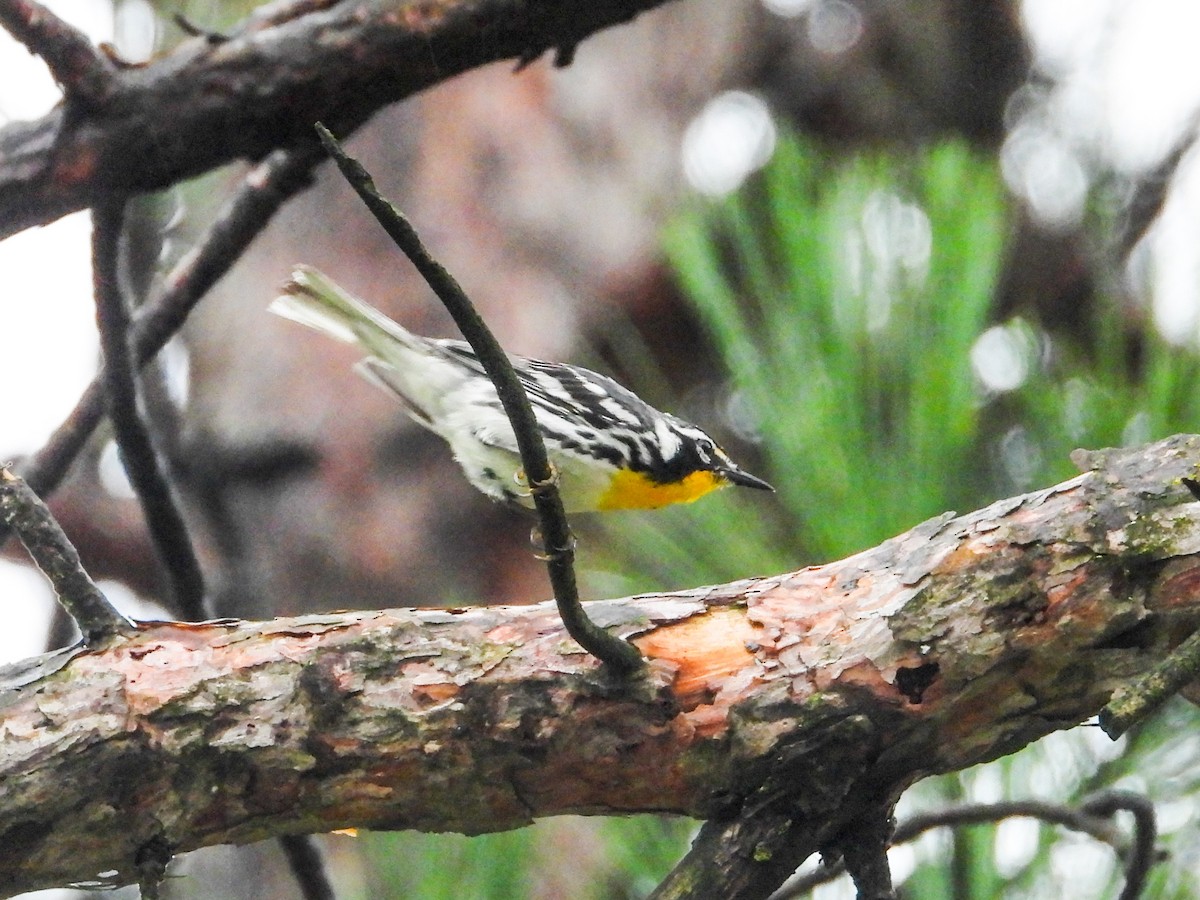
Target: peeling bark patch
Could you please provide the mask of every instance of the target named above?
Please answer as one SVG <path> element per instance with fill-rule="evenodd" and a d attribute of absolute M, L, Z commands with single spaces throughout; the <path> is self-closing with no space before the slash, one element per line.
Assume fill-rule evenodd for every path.
<path fill-rule="evenodd" d="M 938 675 L 939 667 L 936 661 L 913 667 L 899 667 L 896 672 L 895 681 L 896 688 L 903 694 L 910 703 L 916 705 L 921 703 L 926 689 L 930 687 Z"/>
<path fill-rule="evenodd" d="M 890 672 L 901 650 L 892 629 L 893 617 L 920 594 L 917 588 L 905 586 L 893 570 L 883 568 L 876 574 L 859 573 L 853 580 L 852 590 L 841 590 L 837 574 L 843 563 L 795 573 L 768 595 L 757 596 L 750 605 L 749 619 L 763 629 L 756 654 L 763 669 L 793 677 L 793 689 L 802 696 L 814 688 L 821 689 L 851 669 L 865 663 L 874 673 L 865 679 L 873 683 L 880 681 L 880 673 Z M 890 674 L 881 679 L 890 683 Z"/>
<path fill-rule="evenodd" d="M 459 689 L 457 685 L 447 679 L 430 679 L 422 676 L 418 676 L 412 680 L 412 694 L 420 706 L 425 709 L 451 702 L 458 697 Z"/>
<path fill-rule="evenodd" d="M 682 710 L 688 711 L 712 701 L 718 690 L 731 675 L 755 665 L 755 657 L 747 648 L 747 644 L 758 645 L 759 631 L 748 619 L 744 610 L 718 609 L 706 614 L 661 627 L 633 641 L 641 651 L 651 658 L 673 662 L 677 668 L 672 690 Z"/>

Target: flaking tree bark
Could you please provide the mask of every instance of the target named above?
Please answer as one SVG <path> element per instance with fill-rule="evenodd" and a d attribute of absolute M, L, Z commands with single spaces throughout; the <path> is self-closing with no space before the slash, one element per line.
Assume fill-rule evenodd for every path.
<path fill-rule="evenodd" d="M 172 851 L 352 826 L 478 832 L 504 830 L 555 814 L 681 813 L 711 820 L 695 847 L 657 893 L 661 897 L 763 897 L 811 853 L 845 846 L 846 833 L 920 778 L 993 759 L 1096 714 L 1118 687 L 1155 666 L 1200 623 L 1200 507 L 1182 484 L 1200 468 L 1200 437 L 1182 436 L 1140 449 L 1079 455 L 1083 476 L 958 517 L 949 513 L 849 559 L 800 571 L 675 593 L 592 603 L 593 619 L 636 642 L 651 663 L 642 680 L 617 680 L 565 637 L 553 605 L 338 613 L 265 622 L 153 623 L 107 647 L 5 669 L 0 730 L 0 836 L 7 863 L 0 875 L 3 894 L 93 879 L 129 882 L 144 848 Z"/>

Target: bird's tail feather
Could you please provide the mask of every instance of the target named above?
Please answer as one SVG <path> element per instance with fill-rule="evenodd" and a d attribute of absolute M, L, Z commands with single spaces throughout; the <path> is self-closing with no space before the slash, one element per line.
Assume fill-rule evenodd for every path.
<path fill-rule="evenodd" d="M 423 341 L 401 327 L 364 301 L 354 296 L 316 269 L 308 266 L 297 266 L 278 297 L 273 300 L 268 309 L 279 316 L 322 332 L 340 341 L 359 345 L 368 352 L 375 354 L 397 342 L 415 350 Z"/>

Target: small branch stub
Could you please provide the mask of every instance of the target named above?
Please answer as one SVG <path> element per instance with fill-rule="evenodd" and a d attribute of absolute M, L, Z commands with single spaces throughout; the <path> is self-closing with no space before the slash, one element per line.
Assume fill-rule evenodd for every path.
<path fill-rule="evenodd" d="M 75 622 L 88 645 L 100 645 L 135 632 L 135 626 L 115 609 L 83 569 L 76 551 L 46 506 L 21 478 L 12 473 L 7 467 L 0 467 L 0 519 L 17 534 L 35 562 L 50 581 L 61 604 Z"/>
<path fill-rule="evenodd" d="M 1184 686 L 1200 678 L 1200 629 L 1185 640 L 1159 666 L 1133 683 L 1119 689 L 1099 715 L 1099 724 L 1106 734 L 1114 740 L 1120 737 L 1139 721 L 1150 715 Z M 1200 484 L 1193 478 L 1185 476 L 1179 479 L 1194 500 L 1200 501 Z"/>
<path fill-rule="evenodd" d="M 1188 638 L 1158 667 L 1131 685 L 1119 689 L 1099 715 L 1099 724 L 1106 734 L 1115 740 L 1136 723 L 1148 716 L 1182 688 L 1200 678 L 1200 629 Z"/>
<path fill-rule="evenodd" d="M 117 88 L 116 68 L 91 42 L 85 34 L 57 16 L 35 0 L 0 0 L 0 23 L 31 52 L 41 57 L 69 100 L 96 107 L 106 101 Z"/>

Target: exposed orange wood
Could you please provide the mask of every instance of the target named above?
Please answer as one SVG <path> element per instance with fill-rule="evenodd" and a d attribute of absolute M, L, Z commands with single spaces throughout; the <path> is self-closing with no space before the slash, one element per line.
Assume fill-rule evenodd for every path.
<path fill-rule="evenodd" d="M 649 657 L 669 661 L 678 666 L 678 672 L 672 688 L 682 708 L 687 711 L 710 701 L 732 675 L 755 664 L 755 658 L 746 645 L 753 645 L 760 635 L 760 629 L 749 621 L 744 608 L 713 609 L 704 614 L 661 627 L 635 640 L 635 644 Z"/>

